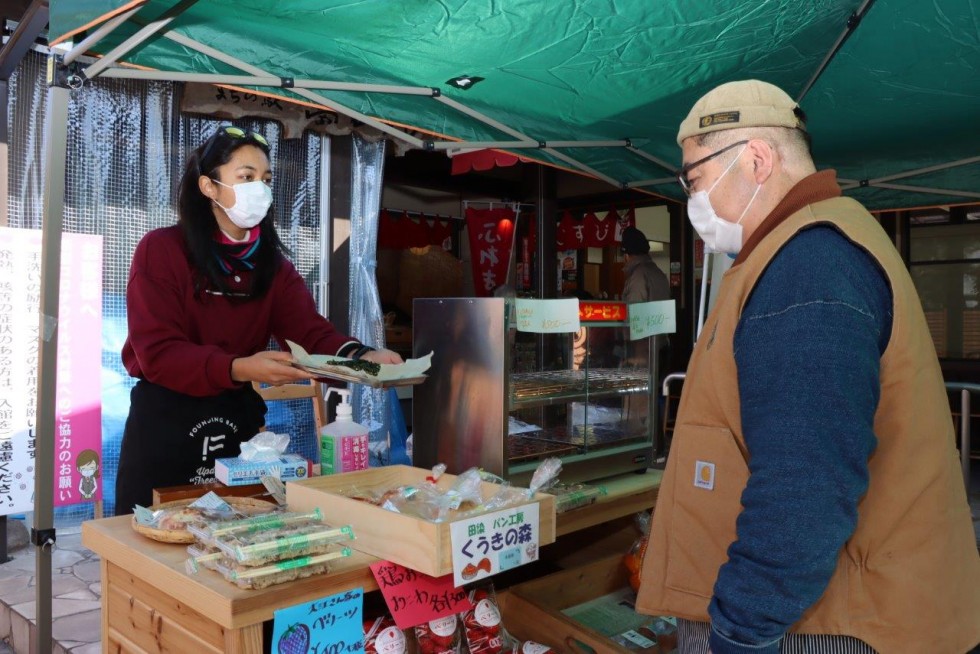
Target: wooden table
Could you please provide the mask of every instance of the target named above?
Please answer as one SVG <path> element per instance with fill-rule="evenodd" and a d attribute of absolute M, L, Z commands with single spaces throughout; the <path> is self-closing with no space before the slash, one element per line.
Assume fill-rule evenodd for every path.
<path fill-rule="evenodd" d="M 160 543 L 145 538 L 131 528 L 131 515 L 84 522 L 82 528 L 82 543 L 101 557 L 103 652 L 157 652 L 262 654 L 262 622 L 272 620 L 274 611 L 356 588 L 369 592 L 378 588 L 368 566 L 378 559 L 356 552 L 350 558 L 338 559 L 329 574 L 311 577 L 259 590 L 242 590 L 211 570 L 188 576 L 184 567 L 187 554 L 184 546 Z M 557 534 L 565 534 L 652 507 L 661 476 L 659 471 L 651 471 L 644 475 L 627 475 L 603 482 L 608 494 L 592 505 L 557 515 Z"/>

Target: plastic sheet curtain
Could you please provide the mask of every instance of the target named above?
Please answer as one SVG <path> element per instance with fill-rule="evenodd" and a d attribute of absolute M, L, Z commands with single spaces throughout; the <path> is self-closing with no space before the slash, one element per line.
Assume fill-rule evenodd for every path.
<path fill-rule="evenodd" d="M 125 291 L 132 254 L 139 240 L 148 230 L 174 224 L 176 190 L 188 153 L 210 135 L 221 121 L 178 113 L 176 85 L 170 83 L 99 79 L 70 94 L 64 231 L 104 236 L 102 369 L 92 372 L 92 382 L 102 384 L 103 467 L 101 480 L 106 514 L 112 515 L 121 436 L 129 408 L 129 393 L 135 382 L 123 368 L 120 353 L 127 334 Z M 235 124 L 263 133 L 271 144 L 275 180 L 276 224 L 283 242 L 293 251 L 292 261 L 312 289 L 319 280 L 320 159 L 321 137 L 307 133 L 301 139 L 281 140 L 281 125 L 271 121 L 244 120 Z M 11 78 L 8 97 L 9 169 L 0 173 L 8 175 L 10 227 L 41 229 L 46 101 L 45 60 L 41 54 L 30 52 Z M 317 442 L 310 403 L 306 401 L 275 402 L 266 418 L 271 429 L 291 435 L 290 449 L 310 459 L 316 456 Z M 63 526 L 93 517 L 91 505 L 77 505 L 56 511 L 56 525 Z"/>
<path fill-rule="evenodd" d="M 385 147 L 385 141 L 370 142 L 355 133 L 353 138 L 350 258 L 350 334 L 366 345 L 378 348 L 385 347 L 384 324 L 376 278 L 377 260 L 376 255 Z M 354 420 L 370 428 L 371 464 L 376 465 L 388 463 L 388 443 L 389 423 L 386 391 L 361 385 L 353 385 Z"/>

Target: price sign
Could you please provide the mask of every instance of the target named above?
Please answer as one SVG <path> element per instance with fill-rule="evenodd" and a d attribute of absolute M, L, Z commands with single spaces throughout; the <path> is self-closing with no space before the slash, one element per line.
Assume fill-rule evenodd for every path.
<path fill-rule="evenodd" d="M 580 327 L 578 300 L 574 298 L 547 300 L 541 300 L 517 298 L 515 302 L 516 306 L 516 327 L 518 331 L 540 333 L 573 333 L 578 331 Z"/>
<path fill-rule="evenodd" d="M 390 611 L 398 627 L 403 630 L 440 618 L 469 610 L 472 606 L 465 590 L 454 585 L 452 575 L 434 578 L 388 561 L 379 561 L 370 567 Z"/>
<path fill-rule="evenodd" d="M 354 590 L 280 610 L 274 612 L 272 651 L 278 654 L 364 654 L 362 616 L 363 590 L 359 588 Z"/>
<path fill-rule="evenodd" d="M 653 335 L 669 333 L 674 333 L 676 329 L 675 300 L 670 300 L 629 304 L 629 315 L 630 339 L 635 340 Z"/>
<path fill-rule="evenodd" d="M 537 560 L 540 536 L 539 529 L 539 504 L 533 503 L 453 522 L 450 526 L 454 585 L 459 586 Z"/>

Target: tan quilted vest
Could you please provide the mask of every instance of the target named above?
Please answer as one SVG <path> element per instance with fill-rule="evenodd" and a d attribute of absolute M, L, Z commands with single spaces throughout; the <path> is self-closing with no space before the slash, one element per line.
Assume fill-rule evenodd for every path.
<path fill-rule="evenodd" d="M 817 223 L 831 224 L 876 259 L 886 274 L 893 292 L 894 318 L 889 344 L 881 360 L 881 398 L 873 423 L 878 445 L 869 462 L 870 485 L 859 505 L 858 526 L 839 554 L 837 568 L 824 594 L 790 630 L 802 633 L 849 635 L 861 639 L 882 653 L 919 652 L 961 654 L 980 640 L 980 564 L 954 438 L 953 426 L 938 361 L 916 291 L 905 266 L 888 237 L 868 212 L 848 197 L 815 202 L 787 218 L 756 246 L 750 257 L 726 272 L 717 305 L 707 320 L 688 367 L 670 454 L 654 514 L 650 545 L 644 562 L 638 608 L 642 613 L 674 615 L 704 622 L 719 567 L 727 560 L 727 548 L 735 539 L 736 518 L 741 511 L 740 496 L 748 480 L 747 449 L 743 438 L 733 341 L 735 329 L 749 295 L 772 258 L 799 230 Z M 713 480 L 705 468 L 704 461 L 714 464 Z"/>

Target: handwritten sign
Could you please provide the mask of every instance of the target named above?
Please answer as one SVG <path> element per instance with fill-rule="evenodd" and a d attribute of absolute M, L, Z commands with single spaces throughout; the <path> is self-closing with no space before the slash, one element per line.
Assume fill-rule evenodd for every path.
<path fill-rule="evenodd" d="M 454 585 L 452 575 L 434 578 L 389 561 L 380 561 L 370 566 L 381 592 L 398 627 L 403 630 L 440 618 L 469 610 L 472 606 L 465 590 Z"/>
<path fill-rule="evenodd" d="M 363 590 L 360 588 L 274 612 L 273 638 L 273 651 L 279 654 L 360 654 L 364 653 L 362 616 Z"/>
<path fill-rule="evenodd" d="M 675 333 L 676 327 L 675 300 L 671 300 L 629 304 L 629 317 L 630 339 L 635 340 L 653 335 L 669 333 Z"/>
<path fill-rule="evenodd" d="M 539 506 L 536 502 L 457 521 L 450 524 L 450 533 L 453 568 L 453 583 L 458 586 L 538 560 L 539 540 Z"/>
<path fill-rule="evenodd" d="M 515 302 L 517 319 L 516 326 L 518 331 L 540 333 L 574 333 L 580 329 L 579 309 L 578 300 L 574 298 L 543 300 L 517 298 Z"/>

